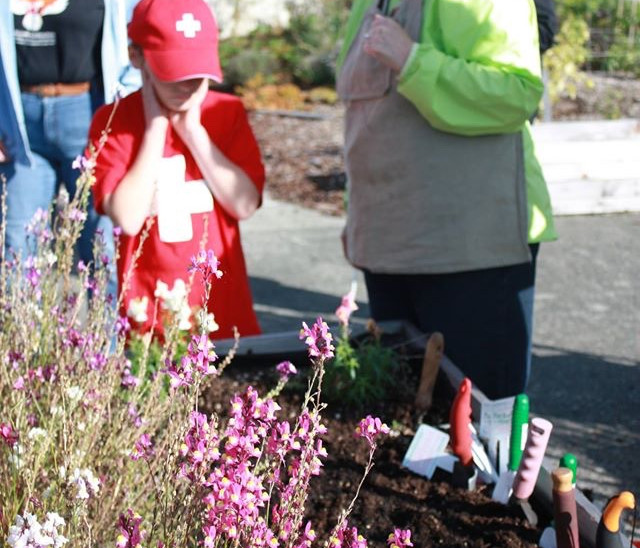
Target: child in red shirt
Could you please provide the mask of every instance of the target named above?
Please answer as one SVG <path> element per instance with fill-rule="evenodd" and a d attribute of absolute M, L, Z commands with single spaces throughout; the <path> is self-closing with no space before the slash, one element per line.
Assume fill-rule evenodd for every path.
<path fill-rule="evenodd" d="M 249 217 L 260 206 L 265 175 L 259 149 L 240 99 L 208 90 L 208 80 L 222 81 L 217 51 L 218 29 L 212 13 L 204 0 L 142 0 L 136 5 L 128 31 L 132 44 L 129 51 L 132 64 L 142 71 L 143 89 L 113 104 L 101 108 L 94 117 L 89 135 L 95 147 L 112 116 L 108 137 L 97 158 L 93 191 L 97 210 L 107 214 L 122 231 L 119 241 L 118 278 L 121 292 L 148 217 L 155 217 L 123 296 L 122 313 L 138 308 L 135 319 L 141 331 L 162 330 L 158 323 L 153 324 L 156 297 L 174 288 L 173 300 L 188 283 L 190 259 L 204 247 L 215 251 L 223 276 L 214 282 L 208 306 L 220 328 L 213 336 L 219 338 L 231 337 L 235 325 L 242 336 L 260 333 L 253 307 L 240 238 L 238 221 Z M 203 292 L 197 276 L 188 295 L 183 291 L 189 307 L 200 307 Z"/>

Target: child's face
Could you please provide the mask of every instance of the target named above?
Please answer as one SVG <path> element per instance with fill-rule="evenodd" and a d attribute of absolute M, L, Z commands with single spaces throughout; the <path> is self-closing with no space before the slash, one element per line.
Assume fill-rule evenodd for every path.
<path fill-rule="evenodd" d="M 152 84 L 159 102 L 168 110 L 174 112 L 185 112 L 195 106 L 200 104 L 208 86 L 208 81 L 204 78 L 199 78 L 191 79 L 179 82 L 164 82 L 159 80 L 149 71 L 147 71 L 149 80 Z"/>

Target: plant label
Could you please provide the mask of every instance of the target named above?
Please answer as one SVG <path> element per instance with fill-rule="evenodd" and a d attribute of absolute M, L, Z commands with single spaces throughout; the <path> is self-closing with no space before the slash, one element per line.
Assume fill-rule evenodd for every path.
<path fill-rule="evenodd" d="M 513 397 L 496 400 L 490 400 L 487 402 L 483 402 L 480 415 L 479 436 L 485 443 L 489 457 L 495 464 L 495 468 L 499 474 L 506 471 L 509 457 L 509 448 L 512 414 L 514 401 Z"/>
<path fill-rule="evenodd" d="M 453 473 L 453 466 L 457 458 L 446 451 L 449 441 L 449 435 L 438 429 L 425 424 L 421 424 L 418 429 L 412 440 L 403 460 L 403 466 L 416 473 L 430 479 L 435 471 L 436 467 L 438 467 Z"/>

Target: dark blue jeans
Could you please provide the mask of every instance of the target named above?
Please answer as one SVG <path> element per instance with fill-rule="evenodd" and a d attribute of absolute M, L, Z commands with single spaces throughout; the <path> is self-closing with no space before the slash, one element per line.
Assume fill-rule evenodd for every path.
<path fill-rule="evenodd" d="M 89 127 L 92 116 L 91 102 L 89 93 L 74 96 L 46 97 L 23 93 L 22 98 L 26 127 L 33 155 L 33 164 L 29 166 L 10 161 L 0 165 L 0 172 L 7 180 L 6 250 L 22 251 L 24 258 L 35 251 L 28 248 L 24 226 L 29 223 L 38 208 L 48 210 L 60 186 L 64 184 L 71 197 L 75 194 L 79 170 L 72 168 L 72 163 L 77 156 L 83 153 L 87 144 Z M 86 264 L 93 260 L 93 240 L 97 229 L 103 231 L 107 254 L 114 259 L 113 226 L 108 217 L 98 215 L 90 202 L 88 207 L 87 218 L 78 243 L 78 255 Z M 108 291 L 115 296 L 117 292 L 117 281 L 113 265 Z"/>
<path fill-rule="evenodd" d="M 374 320 L 407 320 L 426 333 L 440 331 L 444 335 L 445 353 L 458 368 L 489 398 L 496 399 L 515 395 L 526 390 L 530 369 L 536 260 L 539 245 L 534 243 L 531 247 L 532 262 L 511 266 L 448 274 L 380 274 L 364 271 L 371 314 Z"/>

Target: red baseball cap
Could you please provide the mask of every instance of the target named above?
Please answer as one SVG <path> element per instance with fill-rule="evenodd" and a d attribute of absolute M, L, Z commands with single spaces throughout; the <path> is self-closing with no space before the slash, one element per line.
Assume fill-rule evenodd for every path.
<path fill-rule="evenodd" d="M 209 78 L 218 82 L 223 81 L 218 54 L 218 27 L 210 7 L 204 0 L 141 0 L 135 7 L 128 29 L 129 38 L 143 49 L 145 59 L 156 77 L 162 81 L 173 82 L 196 78 Z"/>

